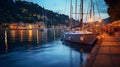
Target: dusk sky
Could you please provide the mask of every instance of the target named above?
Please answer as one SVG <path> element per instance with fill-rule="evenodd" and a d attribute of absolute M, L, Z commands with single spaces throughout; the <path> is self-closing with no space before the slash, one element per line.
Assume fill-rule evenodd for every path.
<path fill-rule="evenodd" d="M 63 14 L 69 15 L 70 10 L 69 12 L 70 6 L 69 8 L 70 4 L 70 0 L 27 0 L 25 1 L 36 3 L 45 8 L 46 9 L 48 9 L 58 13 Z M 107 13 L 107 6 L 104 1 L 105 0 L 96 0 L 98 4 L 98 6 L 100 10 L 101 18 L 105 18 L 109 17 Z M 89 1 L 91 0 L 84 0 L 84 12 L 86 12 L 86 9 L 88 8 L 88 4 L 91 3 Z M 73 0 L 74 2 L 76 0 Z M 74 3 L 73 1 L 73 6 L 74 4 Z M 79 1 L 80 0 L 78 0 L 78 1 Z M 97 11 L 96 10 L 96 12 L 97 12 Z"/>

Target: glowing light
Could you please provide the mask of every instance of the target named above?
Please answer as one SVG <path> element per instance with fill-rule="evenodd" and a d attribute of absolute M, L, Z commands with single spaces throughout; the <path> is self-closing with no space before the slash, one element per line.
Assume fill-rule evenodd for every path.
<path fill-rule="evenodd" d="M 28 28 L 32 29 L 32 24 L 31 26 L 29 23 Z"/>
<path fill-rule="evenodd" d="M 102 20 L 101 17 L 100 19 L 99 17 L 98 22 L 100 22 L 101 24 Z"/>
<path fill-rule="evenodd" d="M 97 36 L 98 39 L 101 39 L 101 36 Z"/>
<path fill-rule="evenodd" d="M 33 40 L 32 39 L 32 34 L 33 36 L 32 31 L 33 30 L 29 30 L 28 33 L 29 34 L 28 37 L 29 41 Z"/>
<path fill-rule="evenodd" d="M 84 37 L 80 37 L 80 40 L 83 41 L 86 39 Z"/>
<path fill-rule="evenodd" d="M 88 22 L 91 23 L 93 22 L 93 18 L 89 18 Z"/>
<path fill-rule="evenodd" d="M 10 28 L 17 28 L 17 24 L 12 24 L 11 23 Z"/>
<path fill-rule="evenodd" d="M 103 38 L 104 38 L 104 34 L 100 36 L 102 37 Z"/>

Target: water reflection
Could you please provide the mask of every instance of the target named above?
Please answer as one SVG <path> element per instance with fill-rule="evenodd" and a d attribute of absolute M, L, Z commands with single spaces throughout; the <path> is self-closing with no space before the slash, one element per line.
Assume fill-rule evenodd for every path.
<path fill-rule="evenodd" d="M 39 44 L 39 37 L 40 37 L 37 29 L 37 37 L 36 35 L 37 39 L 37 44 Z"/>
<path fill-rule="evenodd" d="M 11 36 L 13 41 L 15 41 L 16 37 L 15 39 L 16 34 L 16 30 L 10 30 L 10 34 Z"/>
<path fill-rule="evenodd" d="M 34 30 L 2 30 L 0 33 L 0 37 L 1 37 L 0 41 L 1 45 L 3 41 L 4 43 L 2 44 L 6 46 L 4 46 L 5 51 L 8 51 L 8 44 L 10 47 L 9 48 L 10 50 L 16 48 L 14 47 L 19 47 L 17 46 L 21 47 L 21 45 L 29 48 L 32 47 L 36 47 L 36 45 L 38 45 L 53 41 L 60 37 L 61 36 L 56 34 L 61 31 L 57 31 L 53 29 L 48 29 L 50 30 L 46 29 L 44 31 L 38 30 L 40 29 L 36 29 Z M 2 38 L 4 37 L 4 42 Z M 3 32 L 4 34 L 5 35 L 2 34 Z M 0 50 L 2 50 L 1 48 Z"/>
<path fill-rule="evenodd" d="M 77 59 L 76 59 L 79 63 L 79 65 L 80 67 L 84 67 L 85 59 L 85 52 L 87 54 L 91 52 L 92 48 L 91 46 L 79 44 L 72 43 L 64 41 L 63 44 L 70 48 L 70 66 L 73 67 L 74 67 L 75 63 L 75 59 L 76 56 L 74 50 L 78 52 L 80 54 L 77 54 Z"/>
<path fill-rule="evenodd" d="M 53 33 L 54 31 L 54 41 L 56 38 L 56 31 L 54 29 Z"/>
<path fill-rule="evenodd" d="M 23 39 L 23 36 L 24 30 L 20 30 L 18 31 L 20 36 L 20 40 L 22 43 Z"/>
<path fill-rule="evenodd" d="M 31 42 L 32 41 L 33 31 L 34 30 L 28 30 L 28 41 Z"/>
<path fill-rule="evenodd" d="M 0 35 L 0 60 L 3 60 L 1 61 L 0 62 L 0 66 L 3 67 L 36 67 L 81 67 L 85 62 L 86 57 L 88 53 L 86 51 L 84 47 L 78 46 L 72 46 L 76 44 L 68 43 L 68 44 L 61 42 L 59 38 L 61 35 L 61 30 L 46 29 L 43 31 L 37 29 L 35 30 L 1 30 Z M 33 65 L 35 66 L 32 66 Z"/>
<path fill-rule="evenodd" d="M 5 50 L 7 53 L 8 49 L 8 42 L 7 35 L 7 31 L 5 29 Z"/>
<path fill-rule="evenodd" d="M 83 53 L 80 51 L 79 50 L 79 54 L 77 54 L 72 50 L 74 49 L 70 48 L 70 67 L 76 67 L 73 65 L 76 65 L 76 63 L 79 64 L 80 67 L 83 67 L 85 65 L 83 64 L 85 60 L 84 59 Z M 76 56 L 77 58 L 78 59 L 75 58 Z M 80 50 L 82 50 L 81 48 Z M 76 61 L 78 62 L 75 62 Z"/>
<path fill-rule="evenodd" d="M 83 67 L 83 57 L 84 49 L 82 47 L 80 50 L 80 63 L 81 67 Z"/>

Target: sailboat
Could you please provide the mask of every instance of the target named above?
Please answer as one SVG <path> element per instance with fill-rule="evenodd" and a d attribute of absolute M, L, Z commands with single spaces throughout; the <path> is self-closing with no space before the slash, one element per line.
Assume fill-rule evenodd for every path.
<path fill-rule="evenodd" d="M 97 39 L 97 34 L 93 32 L 93 28 L 92 25 L 93 27 L 92 19 L 93 15 L 92 14 L 94 13 L 93 8 L 94 10 L 93 0 L 90 0 L 90 10 L 89 15 L 90 21 L 89 19 L 90 23 L 86 24 L 87 29 L 86 27 L 85 29 L 85 25 L 83 24 L 84 10 L 83 12 L 84 7 L 83 9 L 84 5 L 83 2 L 84 4 L 84 0 L 80 0 L 80 13 L 77 13 L 77 7 L 78 9 L 77 5 L 78 6 L 77 4 L 75 9 L 75 13 L 73 13 L 73 11 L 72 0 L 71 0 L 70 5 L 70 30 L 66 32 L 64 32 L 62 39 L 65 41 L 76 43 L 89 45 L 93 45 Z M 77 14 L 81 15 L 79 16 L 81 17 L 79 22 L 81 22 L 77 25 L 72 23 L 73 22 L 72 19 L 72 14 Z M 77 3 L 77 0 L 76 1 L 76 5 Z"/>
<path fill-rule="evenodd" d="M 43 17 L 43 21 L 42 28 L 40 28 L 41 33 L 42 32 L 47 30 L 47 18 L 46 11 L 44 10 L 42 10 Z"/>

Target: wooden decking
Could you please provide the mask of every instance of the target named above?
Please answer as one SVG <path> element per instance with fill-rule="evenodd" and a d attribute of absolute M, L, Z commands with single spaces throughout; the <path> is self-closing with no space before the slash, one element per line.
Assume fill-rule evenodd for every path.
<path fill-rule="evenodd" d="M 110 36 L 106 34 L 105 35 L 104 39 L 103 39 L 99 42 L 97 44 L 92 50 L 92 52 L 88 55 L 86 65 L 85 63 L 85 67 L 120 67 L 120 37 L 116 36 L 118 37 L 114 36 Z"/>

